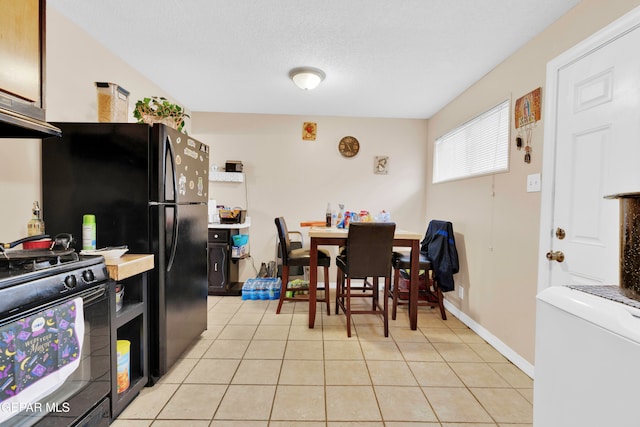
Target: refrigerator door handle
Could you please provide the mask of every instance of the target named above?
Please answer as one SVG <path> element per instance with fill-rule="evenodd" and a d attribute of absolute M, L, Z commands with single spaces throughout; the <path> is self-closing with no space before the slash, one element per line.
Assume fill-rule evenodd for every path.
<path fill-rule="evenodd" d="M 165 180 L 170 180 L 172 184 L 165 182 L 165 189 L 164 200 L 168 202 L 170 201 L 177 202 L 179 189 L 178 187 L 179 183 L 176 174 L 177 173 L 172 143 L 168 135 L 166 135 L 164 140 L 165 148 Z M 171 188 L 171 194 L 168 194 L 168 189 Z"/>
<path fill-rule="evenodd" d="M 173 229 L 171 242 L 170 247 L 170 251 L 166 268 L 166 271 L 171 271 L 175 258 L 177 250 L 178 238 L 179 232 L 178 209 L 178 205 L 172 206 L 166 206 L 165 209 L 174 209 L 173 222 Z"/>

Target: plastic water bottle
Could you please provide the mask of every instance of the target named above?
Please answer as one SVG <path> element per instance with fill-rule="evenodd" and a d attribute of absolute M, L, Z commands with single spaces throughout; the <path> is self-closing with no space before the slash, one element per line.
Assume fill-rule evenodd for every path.
<path fill-rule="evenodd" d="M 258 290 L 259 288 L 258 295 L 258 299 L 264 300 L 268 300 L 269 298 L 269 290 L 267 287 L 268 285 L 266 281 L 262 279 L 260 279 L 258 283 Z"/>
<path fill-rule="evenodd" d="M 253 280 L 251 287 L 251 299 L 254 300 L 259 300 L 259 290 L 258 285 L 256 279 Z"/>
<path fill-rule="evenodd" d="M 326 227 L 331 227 L 332 217 L 332 212 L 330 203 L 328 203 L 325 217 L 326 219 L 325 223 Z"/>
<path fill-rule="evenodd" d="M 271 290 L 269 293 L 269 298 L 272 299 L 280 299 L 280 289 L 282 286 L 282 282 L 279 278 L 275 278 L 277 279 L 271 281 Z"/>
<path fill-rule="evenodd" d="M 243 284 L 242 291 L 242 300 L 249 300 L 254 299 L 253 293 L 254 286 L 253 282 L 249 280 Z"/>

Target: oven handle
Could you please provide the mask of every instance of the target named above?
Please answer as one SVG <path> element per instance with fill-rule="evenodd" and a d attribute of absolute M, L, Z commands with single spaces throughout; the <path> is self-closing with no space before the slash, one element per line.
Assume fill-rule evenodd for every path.
<path fill-rule="evenodd" d="M 0 326 L 2 326 L 12 322 L 18 319 L 32 315 L 32 314 L 63 303 L 76 298 L 81 297 L 85 306 L 92 304 L 105 297 L 106 300 L 107 287 L 106 286 L 107 280 L 101 284 L 97 284 L 94 288 L 70 295 L 61 295 L 60 298 L 48 302 L 25 310 L 23 307 L 18 307 L 6 314 L 6 316 L 0 320 Z"/>
<path fill-rule="evenodd" d="M 99 299 L 106 294 L 106 286 L 101 286 L 99 287 L 91 290 L 84 294 L 79 295 L 83 298 L 83 303 L 85 306 Z"/>

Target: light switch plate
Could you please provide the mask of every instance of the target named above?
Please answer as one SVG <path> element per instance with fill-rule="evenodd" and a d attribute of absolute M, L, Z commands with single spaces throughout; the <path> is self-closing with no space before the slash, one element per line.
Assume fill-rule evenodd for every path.
<path fill-rule="evenodd" d="M 527 176 L 527 192 L 540 192 L 541 190 L 541 177 L 540 173 L 535 173 L 537 174 L 531 174 Z"/>

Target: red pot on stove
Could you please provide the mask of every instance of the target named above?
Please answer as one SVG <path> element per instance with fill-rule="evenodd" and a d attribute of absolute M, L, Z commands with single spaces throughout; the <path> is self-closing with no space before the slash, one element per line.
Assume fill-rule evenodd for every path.
<path fill-rule="evenodd" d="M 41 240 L 31 241 L 27 241 L 22 243 L 23 249 L 27 250 L 32 249 L 48 249 L 52 247 L 53 241 L 52 239 L 43 239 Z"/>

